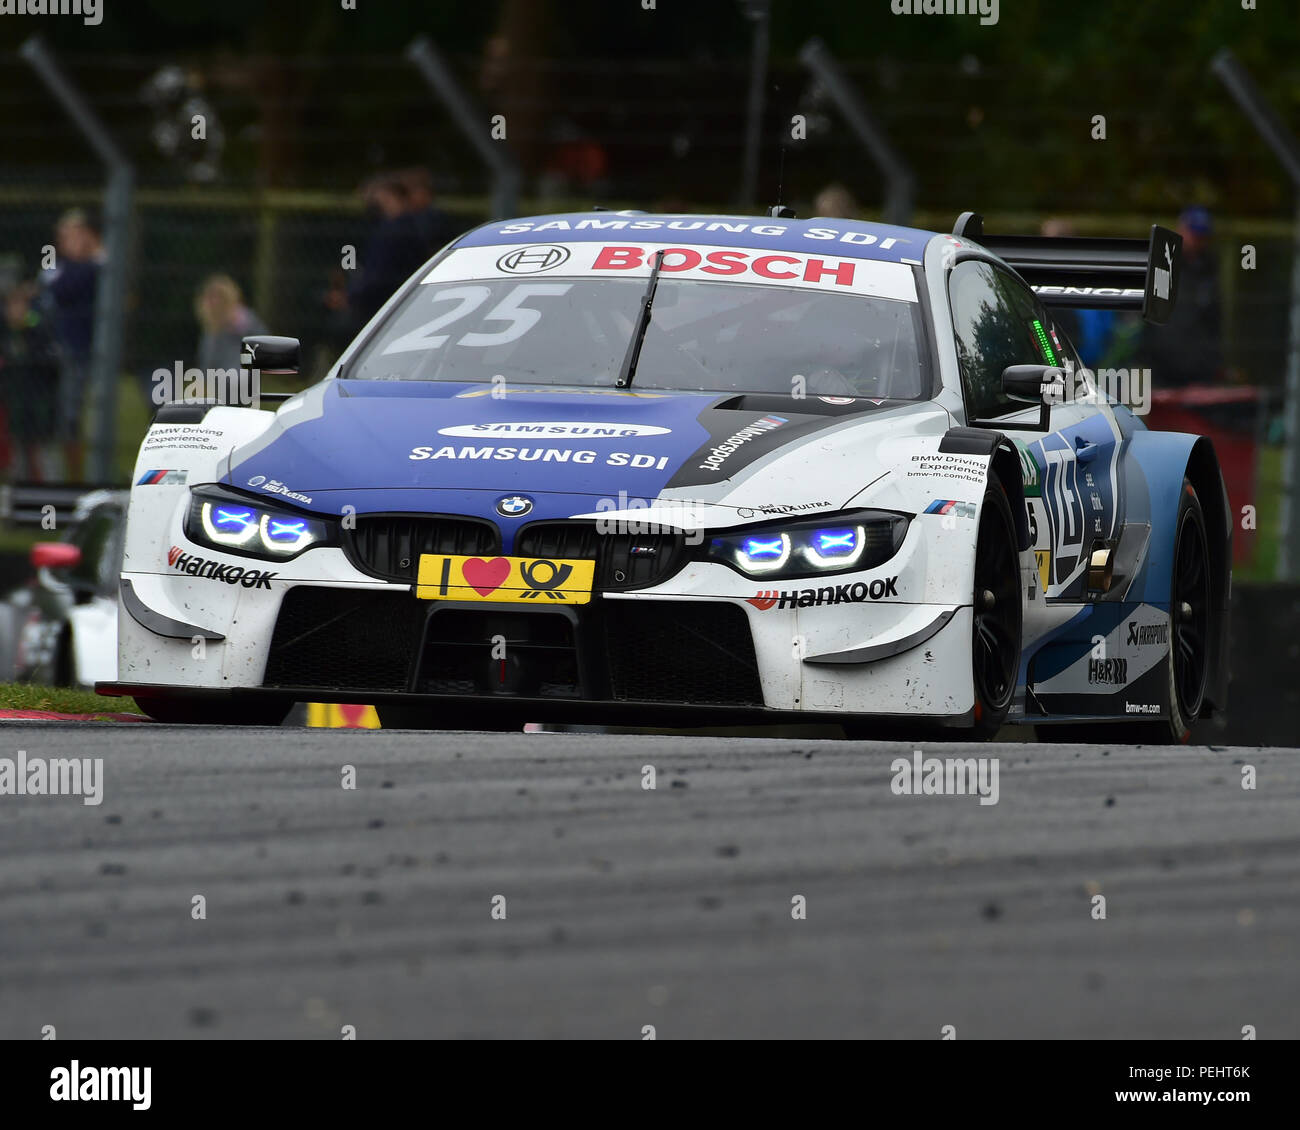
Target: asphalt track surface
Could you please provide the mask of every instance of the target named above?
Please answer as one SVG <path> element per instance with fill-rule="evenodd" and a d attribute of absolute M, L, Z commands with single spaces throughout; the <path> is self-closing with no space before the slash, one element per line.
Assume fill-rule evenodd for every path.
<path fill-rule="evenodd" d="M 35 1038 L 51 1023 L 60 1038 L 171 1037 L 338 1038 L 347 1024 L 361 1037 L 640 1037 L 650 1024 L 658 1037 L 877 1037 L 937 1039 L 949 1024 L 959 1037 L 1239 1038 L 1247 1024 L 1263 1039 L 1300 1035 L 1300 761 L 1295 750 L 924 744 L 925 755 L 999 756 L 999 804 L 981 807 L 974 797 L 904 797 L 890 791 L 890 761 L 912 747 L 836 740 L 560 734 L 486 734 L 14 724 L 0 728 L 1 755 L 103 757 L 106 797 L 98 808 L 69 797 L 0 797 L 0 1037 Z M 1241 788 L 1242 764 L 1256 767 L 1258 788 Z M 340 787 L 345 764 L 357 766 L 357 789 Z M 656 766 L 656 790 L 642 789 L 642 766 Z M 207 919 L 191 918 L 193 895 L 206 897 Z M 1106 896 L 1106 920 L 1093 920 L 1093 894 Z M 506 919 L 491 917 L 495 895 L 506 896 Z M 806 898 L 806 920 L 791 917 L 795 895 Z"/>

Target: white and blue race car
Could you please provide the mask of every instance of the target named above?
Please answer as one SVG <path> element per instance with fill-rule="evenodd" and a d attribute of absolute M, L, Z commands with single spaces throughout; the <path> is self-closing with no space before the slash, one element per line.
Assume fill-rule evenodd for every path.
<path fill-rule="evenodd" d="M 1085 369 L 1049 311 L 1059 305 L 1131 307 L 1158 322 L 1176 298 L 1180 237 L 1156 226 L 1149 241 L 984 237 L 979 216 L 965 213 L 952 234 L 834 219 L 797 220 L 777 208 L 769 218 L 596 212 L 487 223 L 442 250 L 388 301 L 322 381 L 269 409 L 183 401 L 162 407 L 143 441 L 132 490 L 121 584 L 118 681 L 99 685 L 165 722 L 276 723 L 296 700 L 375 702 L 384 726 L 513 728 L 532 720 L 682 726 L 728 722 L 836 721 L 854 736 L 937 727 L 987 737 L 1005 724 L 1124 725 L 1145 739 L 1186 740 L 1195 721 L 1225 706 L 1231 522 L 1216 455 L 1202 436 L 1152 432 Z M 248 355 L 264 371 L 296 368 L 294 338 L 251 338 Z"/>

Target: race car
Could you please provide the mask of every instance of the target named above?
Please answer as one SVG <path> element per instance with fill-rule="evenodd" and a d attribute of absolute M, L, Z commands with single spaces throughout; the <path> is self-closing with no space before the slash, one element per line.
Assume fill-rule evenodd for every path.
<path fill-rule="evenodd" d="M 70 530 L 66 540 L 37 542 L 28 554 L 35 573 L 26 583 L 0 597 L 0 681 L 67 687 L 91 687 L 96 680 L 116 675 L 118 599 L 127 495 L 123 490 L 92 490 L 77 497 L 66 523 Z"/>
<path fill-rule="evenodd" d="M 133 697 L 152 718 L 170 722 L 277 723 L 296 700 L 374 702 L 384 727 L 517 728 L 530 721 L 672 726 L 835 721 L 851 736 L 931 730 L 987 738 L 1004 725 L 1125 728 L 1147 740 L 1187 740 L 1194 722 L 1225 706 L 1231 519 L 1215 451 L 1205 437 L 1149 431 L 1107 374 L 1090 374 L 1050 312 L 1061 306 L 1132 308 L 1160 322 L 1176 300 L 1181 239 L 1162 227 L 1137 240 L 985 236 L 979 215 L 964 213 L 951 234 L 772 210 L 768 217 L 600 211 L 489 222 L 446 246 L 393 295 L 320 382 L 272 407 L 180 402 L 162 407 L 144 439 L 134 477 L 122 573 L 118 679 L 98 690 Z M 246 338 L 249 372 L 296 370 L 297 340 Z"/>

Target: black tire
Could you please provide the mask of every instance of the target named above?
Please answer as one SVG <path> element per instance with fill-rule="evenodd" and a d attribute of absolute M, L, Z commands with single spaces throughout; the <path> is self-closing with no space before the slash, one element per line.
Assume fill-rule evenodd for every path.
<path fill-rule="evenodd" d="M 1198 496 L 1191 482 L 1184 477 L 1176 523 L 1175 545 L 1171 571 L 1170 616 L 1170 646 L 1167 658 L 1170 711 L 1166 721 L 1134 724 L 1132 730 L 1140 741 L 1163 744 L 1185 744 L 1191 740 L 1194 725 L 1203 708 L 1209 680 L 1209 648 L 1212 635 L 1212 592 L 1206 524 Z"/>
<path fill-rule="evenodd" d="M 140 697 L 135 699 L 137 706 L 148 716 L 158 722 L 178 724 L 202 724 L 236 726 L 280 726 L 293 706 L 292 702 L 273 699 L 214 699 L 195 696 L 175 695 L 163 697 Z"/>
<path fill-rule="evenodd" d="M 65 626 L 59 635 L 51 665 L 53 685 L 57 687 L 76 687 L 76 683 L 73 659 L 74 654 L 72 637 L 70 628 Z"/>
<path fill-rule="evenodd" d="M 435 730 L 475 730 L 493 732 L 517 732 L 522 730 L 525 721 L 508 710 L 502 711 L 465 713 L 428 705 L 388 704 L 375 707 L 382 729 Z"/>
<path fill-rule="evenodd" d="M 1212 637 L 1212 592 L 1207 529 L 1199 498 L 1192 483 L 1184 477 L 1177 514 L 1171 573 L 1170 612 L 1170 646 L 1166 661 L 1170 707 L 1168 719 L 1143 722 L 1128 721 L 1112 723 L 1045 725 L 1035 729 L 1039 741 L 1106 742 L 1121 744 L 1185 744 L 1191 741 L 1194 725 L 1202 709 L 1209 680 L 1209 642 Z"/>
<path fill-rule="evenodd" d="M 18 674 L 16 656 L 16 648 L 18 636 L 17 619 L 12 605 L 0 602 L 0 682 L 11 682 L 16 681 Z"/>
<path fill-rule="evenodd" d="M 1023 611 L 1019 555 L 1014 519 L 1004 486 L 996 481 L 987 487 L 981 508 L 974 575 L 972 639 L 972 669 L 974 685 L 974 723 L 967 736 L 987 741 L 1002 727 L 1013 701 L 1018 680 L 1023 633 Z"/>

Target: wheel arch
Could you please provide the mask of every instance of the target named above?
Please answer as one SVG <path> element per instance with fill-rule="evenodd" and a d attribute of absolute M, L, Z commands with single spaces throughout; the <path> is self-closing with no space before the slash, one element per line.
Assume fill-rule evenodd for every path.
<path fill-rule="evenodd" d="M 962 454 L 984 455 L 989 457 L 989 480 L 1000 482 L 1007 494 L 1015 527 L 1018 551 L 1022 553 L 1030 548 L 1029 527 L 1020 459 L 1013 443 L 1002 432 L 982 428 L 954 427 L 945 433 L 939 447 L 940 452 Z"/>
<path fill-rule="evenodd" d="M 1226 705 L 1229 678 L 1228 656 L 1232 563 L 1232 538 L 1234 521 L 1221 470 L 1212 442 L 1208 437 L 1199 437 L 1193 445 L 1186 463 L 1185 475 L 1196 491 L 1206 524 L 1207 548 L 1210 560 L 1212 602 L 1216 612 L 1216 629 L 1212 638 L 1206 701 L 1212 711 L 1223 711 Z"/>
<path fill-rule="evenodd" d="M 1141 599 L 1162 606 L 1168 603 L 1169 579 L 1176 530 L 1174 521 L 1184 478 L 1189 480 L 1196 491 L 1206 526 L 1207 548 L 1210 557 L 1211 595 L 1216 625 L 1210 641 L 1209 676 L 1205 699 L 1208 713 L 1225 710 L 1229 680 L 1228 653 L 1230 610 L 1233 518 L 1217 455 L 1210 438 L 1191 434 L 1143 430 L 1133 433 L 1130 450 L 1145 478 L 1150 499 L 1152 532 L 1152 564 L 1159 567 L 1149 568 Z"/>

